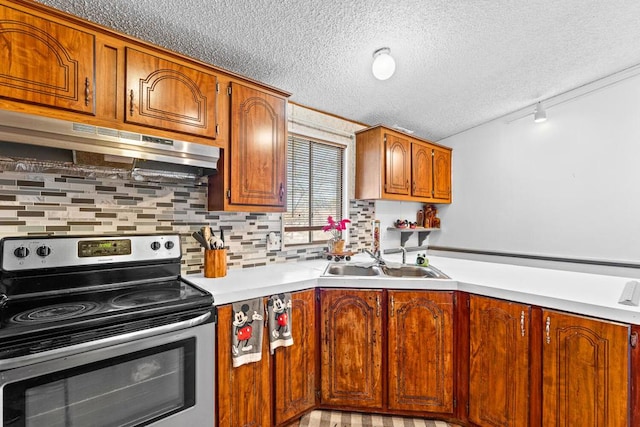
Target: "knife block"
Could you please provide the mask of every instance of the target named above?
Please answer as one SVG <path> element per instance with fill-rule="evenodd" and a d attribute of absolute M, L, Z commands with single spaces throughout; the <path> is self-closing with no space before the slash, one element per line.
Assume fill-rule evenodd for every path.
<path fill-rule="evenodd" d="M 205 250 L 204 259 L 204 277 L 211 278 L 217 278 L 226 276 L 227 270 L 227 253 L 226 249 L 215 249 L 211 250 Z"/>

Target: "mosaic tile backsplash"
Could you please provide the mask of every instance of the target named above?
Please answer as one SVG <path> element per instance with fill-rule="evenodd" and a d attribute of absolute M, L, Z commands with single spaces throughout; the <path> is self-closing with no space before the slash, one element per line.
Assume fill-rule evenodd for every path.
<path fill-rule="evenodd" d="M 319 247 L 268 252 L 266 248 L 266 235 L 271 232 L 281 233 L 281 215 L 277 213 L 247 213 L 207 212 L 207 184 L 202 182 L 178 183 L 143 183 L 120 178 L 100 178 L 57 173 L 47 173 L 0 171 L 0 237 L 33 234 L 75 235 L 90 234 L 125 234 L 171 232 L 180 234 L 183 252 L 182 274 L 199 274 L 202 270 L 203 252 L 198 243 L 191 237 L 191 233 L 206 225 L 211 226 L 215 231 L 223 229 L 228 253 L 228 268 L 246 268 L 274 263 L 291 262 L 321 257 L 324 249 Z M 370 246 L 371 239 L 371 221 L 375 216 L 374 202 L 351 200 L 350 205 L 350 249 L 358 251 Z"/>

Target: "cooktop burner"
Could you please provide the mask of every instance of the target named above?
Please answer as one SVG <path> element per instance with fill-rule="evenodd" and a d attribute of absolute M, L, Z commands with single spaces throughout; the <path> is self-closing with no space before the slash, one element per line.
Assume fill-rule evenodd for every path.
<path fill-rule="evenodd" d="M 100 304 L 88 301 L 84 302 L 72 302 L 55 304 L 28 310 L 17 314 L 11 317 L 10 322 L 22 324 L 27 323 L 34 323 L 58 321 L 91 314 L 99 310 Z"/>
<path fill-rule="evenodd" d="M 120 308 L 139 307 L 145 305 L 177 300 L 184 297 L 187 293 L 185 289 L 173 288 L 171 289 L 155 289 L 151 290 L 135 291 L 119 295 L 110 300 L 110 305 Z"/>

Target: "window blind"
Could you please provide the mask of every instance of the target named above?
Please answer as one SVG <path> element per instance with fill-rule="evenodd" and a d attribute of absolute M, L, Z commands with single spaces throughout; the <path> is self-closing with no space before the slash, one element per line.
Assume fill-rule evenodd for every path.
<path fill-rule="evenodd" d="M 343 169 L 344 149 L 340 147 L 294 136 L 290 136 L 288 142 L 288 180 L 287 211 L 284 215 L 285 232 L 306 232 L 306 239 L 299 235 L 292 240 L 297 243 L 310 243 L 314 241 L 312 231 L 321 229 L 327 222 L 327 217 L 332 216 L 336 219 L 341 219 L 343 214 Z"/>

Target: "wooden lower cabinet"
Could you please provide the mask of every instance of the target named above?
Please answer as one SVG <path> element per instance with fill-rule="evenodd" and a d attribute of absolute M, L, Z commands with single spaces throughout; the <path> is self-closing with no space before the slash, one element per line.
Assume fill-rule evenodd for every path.
<path fill-rule="evenodd" d="M 292 324 L 293 346 L 278 349 L 270 356 L 266 334 L 263 340 L 262 361 L 233 368 L 231 362 L 231 337 L 232 305 L 220 306 L 218 312 L 216 398 L 217 427 L 250 427 L 287 426 L 315 407 L 410 415 L 455 420 L 464 425 L 486 427 L 628 427 L 636 424 L 639 404 L 630 397 L 638 395 L 636 382 L 629 372 L 637 372 L 638 351 L 630 345 L 631 329 L 629 325 L 578 316 L 507 301 L 473 295 L 469 297 L 469 324 L 466 320 L 465 304 L 456 305 L 456 293 L 451 291 L 340 289 L 311 290 L 292 293 Z M 456 397 L 466 404 L 467 378 L 456 373 L 465 368 L 468 354 L 468 417 L 455 403 Z M 461 353 L 465 361 L 455 360 Z M 321 382 L 317 383 L 318 365 Z"/>
<path fill-rule="evenodd" d="M 228 304 L 218 308 L 217 341 L 217 384 L 216 388 L 217 402 L 217 427 L 268 427 L 272 426 L 271 399 L 271 376 L 268 337 L 263 335 L 262 361 L 247 364 L 234 368 L 232 364 L 231 351 L 232 341 L 231 328 L 233 316 L 232 304 Z"/>
<path fill-rule="evenodd" d="M 291 332 L 294 342 L 293 346 L 276 348 L 272 356 L 269 350 L 269 341 L 266 327 L 264 331 L 261 361 L 247 364 L 234 368 L 231 359 L 231 326 L 233 318 L 232 304 L 225 305 L 218 308 L 217 341 L 216 361 L 217 365 L 216 395 L 217 399 L 217 427 L 270 427 L 276 425 L 284 425 L 300 417 L 303 413 L 316 406 L 316 367 L 317 357 L 316 304 L 315 289 L 311 289 L 292 293 Z M 265 313 L 265 326 L 268 318 Z M 266 298 L 262 306 L 266 306 Z"/>
<path fill-rule="evenodd" d="M 321 401 L 322 405 L 382 411 L 398 412 L 454 414 L 454 293 L 433 291 L 401 291 L 325 289 L 321 293 Z M 383 364 L 383 350 L 387 346 L 387 362 Z"/>
<path fill-rule="evenodd" d="M 629 399 L 630 383 L 629 368 L 630 346 L 629 341 L 630 329 L 629 325 L 592 319 L 544 309 L 542 318 L 544 327 L 543 344 L 543 405 L 542 412 L 543 426 L 618 427 L 629 427 Z"/>
<path fill-rule="evenodd" d="M 523 427 L 529 425 L 529 343 L 531 306 L 472 295 L 470 299 L 470 367 L 469 390 L 469 420 L 476 425 L 490 427 Z"/>
<path fill-rule="evenodd" d="M 323 289 L 321 295 L 321 404 L 328 405 L 362 408 L 382 409 L 382 307 L 383 292 L 379 290 Z"/>
<path fill-rule="evenodd" d="M 280 425 L 296 418 L 316 405 L 316 358 L 317 350 L 316 304 L 315 289 L 292 293 L 292 335 L 295 343 L 289 347 L 275 349 L 274 360 L 275 383 L 274 394 L 275 424 Z"/>
<path fill-rule="evenodd" d="M 454 353 L 453 328 L 454 296 L 453 292 L 424 291 L 389 291 L 388 296 L 388 409 L 440 413 L 453 413 L 454 384 Z"/>

